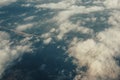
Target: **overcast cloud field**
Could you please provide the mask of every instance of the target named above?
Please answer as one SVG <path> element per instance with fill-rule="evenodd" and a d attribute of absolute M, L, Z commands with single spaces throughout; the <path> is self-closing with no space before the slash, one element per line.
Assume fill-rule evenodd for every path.
<path fill-rule="evenodd" d="M 120 0 L 0 0 L 0 80 L 120 80 Z"/>

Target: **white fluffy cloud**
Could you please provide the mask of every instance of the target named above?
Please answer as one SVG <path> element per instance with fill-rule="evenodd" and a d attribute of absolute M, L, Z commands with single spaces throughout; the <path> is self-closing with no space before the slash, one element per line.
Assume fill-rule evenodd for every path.
<path fill-rule="evenodd" d="M 58 40 L 60 40 L 64 39 L 65 35 L 70 32 L 75 32 L 85 34 L 91 34 L 91 37 L 85 40 L 83 39 L 82 41 L 79 37 L 75 37 L 71 42 L 68 51 L 69 55 L 75 58 L 75 63 L 78 67 L 78 68 L 82 67 L 87 66 L 88 68 L 86 72 L 80 70 L 78 71 L 78 75 L 73 79 L 76 80 L 99 80 L 99 78 L 103 80 L 108 80 L 106 79 L 115 80 L 113 79 L 117 80 L 119 76 L 120 70 L 120 68 L 114 58 L 115 57 L 119 55 L 120 57 L 120 45 L 119 40 L 120 42 L 120 35 L 119 37 L 120 32 L 120 28 L 119 26 L 120 20 L 119 15 L 120 17 L 119 11 L 114 11 L 114 9 L 118 9 L 119 7 L 119 0 L 111 1 L 113 0 L 94 0 L 94 5 L 87 7 L 89 6 L 84 6 L 80 5 L 80 6 L 74 4 L 73 2 L 72 4 L 68 2 L 67 5 L 65 1 L 60 2 L 56 3 L 52 3 L 44 4 L 36 6 L 38 8 L 48 8 L 57 10 L 61 9 L 56 16 L 54 16 L 52 20 L 57 22 L 58 26 L 59 27 L 55 30 L 58 34 L 56 36 Z M 109 9 L 111 11 L 106 13 L 110 15 L 109 19 L 108 17 L 108 22 L 109 26 L 106 26 L 109 28 L 107 28 L 102 31 L 95 33 L 93 29 L 83 26 L 80 25 L 82 21 L 83 20 L 78 20 L 81 21 L 75 24 L 74 24 L 68 19 L 72 16 L 78 14 L 88 14 L 96 12 L 104 12 L 102 11 L 107 10 Z M 92 17 L 92 18 L 95 24 L 97 17 Z M 48 31 L 49 36 L 47 39 L 51 36 L 53 36 Z M 60 6 L 58 5 L 62 5 L 62 7 Z M 93 24 L 92 22 L 91 24 Z M 99 4 L 101 5 L 98 5 Z"/>
<path fill-rule="evenodd" d="M 78 79 L 85 80 L 98 80 L 100 77 L 102 80 L 111 79 L 117 79 L 119 76 L 120 71 L 120 67 L 117 64 L 113 58 L 114 57 L 116 56 L 116 51 L 111 49 L 111 47 L 109 47 L 102 42 L 97 42 L 93 39 L 89 39 L 85 41 L 80 41 L 76 43 L 75 44 L 74 46 L 70 47 L 69 51 L 70 55 L 71 56 L 77 59 L 77 61 L 75 61 L 75 65 L 76 64 L 79 66 L 77 67 L 82 67 L 87 66 L 88 68 L 87 72 L 86 72 L 82 74 L 81 73 L 83 72 L 79 71 L 78 76 L 75 77 L 75 80 L 80 80 Z M 85 75 L 87 76 L 84 76 Z"/>
<path fill-rule="evenodd" d="M 29 29 L 33 27 L 34 23 L 27 23 L 29 24 L 18 25 L 16 28 L 17 31 L 23 31 L 27 29 Z"/>
<path fill-rule="evenodd" d="M 5 6 L 17 1 L 18 0 L 0 0 L 0 6 Z"/>
<path fill-rule="evenodd" d="M 55 30 L 60 33 L 55 37 L 59 40 L 63 39 L 64 36 L 71 31 L 77 32 L 85 34 L 89 34 L 93 32 L 92 31 L 90 28 L 88 28 L 81 26 L 77 25 L 79 24 L 74 24 L 69 21 L 69 18 L 74 15 L 79 14 L 88 14 L 93 12 L 100 11 L 104 10 L 104 7 L 100 6 L 92 6 L 88 7 L 84 6 L 79 6 L 75 5 L 76 1 L 76 0 L 71 1 L 67 0 L 66 1 L 62 1 L 57 3 L 51 3 L 38 5 L 35 7 L 39 8 L 43 8 L 56 9 L 54 10 L 59 9 L 57 10 L 61 9 L 63 9 L 59 11 L 57 15 L 56 13 L 56 17 L 55 15 L 52 20 L 57 22 L 59 26 L 57 26 L 59 27 Z"/>
<path fill-rule="evenodd" d="M 120 38 L 120 29 L 119 22 L 120 24 L 119 15 L 120 17 L 119 11 L 114 11 L 110 12 L 110 16 L 108 20 L 108 24 L 110 25 L 112 26 L 110 26 L 104 30 L 97 33 L 97 35 L 92 38 L 90 38 L 84 41 L 82 40 L 79 41 L 73 40 L 71 45 L 68 51 L 70 55 L 71 56 L 72 56 L 76 59 L 75 64 L 79 65 L 78 66 L 78 67 L 87 66 L 88 68 L 86 72 L 85 73 L 80 71 L 77 73 L 80 74 L 75 77 L 75 80 L 97 80 L 101 79 L 104 80 L 108 79 L 113 80 L 118 80 L 120 71 L 120 67 L 117 63 L 117 61 L 113 58 L 120 55 L 120 42 L 119 44 Z"/>
<path fill-rule="evenodd" d="M 116 9 L 120 8 L 120 0 L 105 0 L 104 3 L 105 6 L 110 9 L 111 8 L 118 8 Z"/>
<path fill-rule="evenodd" d="M 45 8 L 58 9 L 65 9 L 71 5 L 68 3 L 64 3 L 64 1 L 62 2 L 60 2 L 56 4 L 54 3 L 44 4 L 40 5 L 36 5 L 37 8 Z"/>
<path fill-rule="evenodd" d="M 57 3 L 52 3 L 46 4 L 36 5 L 36 8 L 44 8 L 57 9 L 64 9 L 68 8 L 76 2 L 76 0 L 64 0 L 66 1 L 61 1 Z"/>
<path fill-rule="evenodd" d="M 76 4 L 78 0 L 75 0 L 71 1 L 67 0 L 65 1 L 61 1 L 57 3 L 50 3 L 38 5 L 37 4 L 36 8 L 47 8 L 51 9 L 58 10 L 58 12 L 51 20 L 57 23 L 58 25 L 56 29 L 51 33 L 51 31 L 48 32 L 43 35 L 41 35 L 45 38 L 44 43 L 47 43 L 51 41 L 52 39 L 53 33 L 57 33 L 57 35 L 55 36 L 58 40 L 62 40 L 66 37 L 67 33 L 76 32 L 77 32 L 79 36 L 79 33 L 91 35 L 90 38 L 86 39 L 87 40 L 82 39 L 82 41 L 80 37 L 75 37 L 71 42 L 69 46 L 68 52 L 70 56 L 71 56 L 75 59 L 75 63 L 78 67 L 78 68 L 86 66 L 88 68 L 86 72 L 79 70 L 78 73 L 74 79 L 75 80 L 99 80 L 99 78 L 102 80 L 106 80 L 108 79 L 113 80 L 117 80 L 119 76 L 120 70 L 120 68 L 114 58 L 115 57 L 119 55 L 120 57 L 120 45 L 119 40 L 120 42 L 120 35 L 119 37 L 120 31 L 120 26 L 119 28 L 120 22 L 120 12 L 116 10 L 119 9 L 120 5 L 120 4 L 119 0 L 113 0 L 115 1 L 109 0 L 91 0 L 86 2 L 84 3 L 89 4 L 91 2 L 94 4 L 89 6 L 83 5 L 76 5 Z M 86 23 L 88 19 L 91 23 L 92 21 L 95 22 L 90 24 L 100 23 L 98 22 L 96 22 L 99 18 L 95 16 L 91 18 L 88 17 L 86 21 L 82 21 L 81 18 L 78 22 L 74 23 L 73 24 L 70 20 L 71 17 L 77 14 L 90 14 L 98 12 L 105 12 L 103 11 L 107 10 L 111 11 L 106 13 L 109 14 L 109 15 L 107 28 L 99 32 L 94 32 L 93 28 L 90 28 L 85 26 L 81 26 L 81 24 L 82 22 Z M 81 0 L 80 3 L 85 4 L 83 3 L 85 2 Z M 106 20 L 108 19 L 103 19 Z"/>
<path fill-rule="evenodd" d="M 27 17 L 23 20 L 25 21 L 29 21 L 34 19 L 36 17 L 34 16 L 31 16 Z"/>
<path fill-rule="evenodd" d="M 28 41 L 22 40 L 20 41 L 19 45 L 15 45 L 13 41 L 12 43 L 10 40 L 10 35 L 8 33 L 0 31 L 0 77 L 1 77 L 5 69 L 9 66 L 12 61 L 16 59 L 25 52 L 28 52 L 32 50 L 30 49 L 31 43 L 27 45 L 28 44 L 23 44 L 27 42 Z"/>
<path fill-rule="evenodd" d="M 108 80 L 106 79 L 112 80 L 116 80 L 119 76 L 120 72 L 120 68 L 114 58 L 114 57 L 119 56 L 120 56 L 120 42 L 119 44 L 120 38 L 120 16 L 120 11 L 116 10 L 120 8 L 120 1 L 118 0 L 91 0 L 86 2 L 81 0 L 66 0 L 64 1 L 62 0 L 57 3 L 51 3 L 39 4 L 35 6 L 37 9 L 46 8 L 56 11 L 56 14 L 50 20 L 56 23 L 56 27 L 52 26 L 50 30 L 46 33 L 47 32 L 43 32 L 40 37 L 43 39 L 44 44 L 48 44 L 53 41 L 53 34 L 57 40 L 63 40 L 65 39 L 67 34 L 70 33 L 85 34 L 90 35 L 89 38 L 83 39 L 81 39 L 81 37 L 74 36 L 72 41 L 71 42 L 67 47 L 68 47 L 68 55 L 73 57 L 76 61 L 72 61 L 80 68 L 85 66 L 88 68 L 85 72 L 81 70 L 78 70 L 78 75 L 73 79 L 76 80 L 99 80 L 100 77 L 101 79 L 102 80 Z M 1 73 L 3 72 L 7 64 L 6 63 L 15 59 L 19 54 L 16 53 L 21 53 L 27 50 L 29 50 L 30 45 L 16 45 L 11 47 L 10 45 L 13 44 L 9 41 L 9 37 L 10 37 L 7 33 L 1 32 L 0 35 L 0 52 L 4 54 L 0 54 L 0 61 L 1 59 L 0 65 L 0 69 Z M 108 20 L 106 24 L 107 28 L 104 29 L 98 32 L 95 32 L 93 28 L 88 25 L 88 27 L 87 27 L 81 24 L 83 23 L 87 23 L 87 21 L 91 22 L 91 24 L 102 23 L 98 22 L 97 21 L 101 15 L 99 16 L 93 14 L 97 12 L 101 13 L 104 12 L 106 13 L 102 15 L 104 15 L 108 14 L 109 18 L 102 16 L 103 21 Z M 80 20 L 75 23 L 74 23 L 69 19 L 72 17 L 77 14 L 82 15 L 82 14 L 93 15 L 93 16 L 89 17 L 84 21 L 80 18 L 78 19 Z M 17 32 L 18 31 L 23 31 L 27 29 L 33 28 L 34 24 L 30 23 L 31 24 L 20 25 L 16 27 Z M 13 0 L 9 1 L 7 0 L 2 2 L 6 5 L 7 5 L 11 3 L 11 2 L 15 2 L 17 0 Z M 33 19 L 34 17 L 35 16 L 31 16 L 24 19 L 25 21 L 29 21 Z M 82 4 L 86 4 L 93 3 L 93 5 L 85 6 L 87 5 L 82 5 Z M 32 0 L 26 0 L 29 2 L 35 2 Z M 77 5 L 78 1 L 81 5 Z M 39 0 L 34 0 L 37 1 L 41 1 Z M 27 5 L 28 7 L 31 5 Z M 106 11 L 109 10 L 108 12 Z M 99 25 L 94 25 L 97 26 Z M 101 28 L 103 27 L 102 25 Z"/>

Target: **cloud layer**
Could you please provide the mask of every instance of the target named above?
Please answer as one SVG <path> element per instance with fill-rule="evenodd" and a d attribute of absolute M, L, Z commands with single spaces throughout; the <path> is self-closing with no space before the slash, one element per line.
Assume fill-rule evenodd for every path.
<path fill-rule="evenodd" d="M 120 4 L 118 0 L 113 1 L 109 0 L 103 0 L 105 1 L 99 0 L 90 1 L 82 2 L 81 0 L 80 4 L 87 4 L 89 5 L 92 1 L 93 5 L 87 6 L 79 5 L 81 6 L 76 5 L 77 1 L 78 0 L 73 0 L 75 1 L 62 1 L 57 3 L 53 3 L 38 5 L 35 7 L 40 8 L 47 8 L 60 10 L 60 12 L 55 16 L 53 18 L 59 25 L 57 29 L 55 30 L 59 32 L 57 36 L 56 36 L 58 40 L 64 39 L 65 35 L 71 32 L 75 32 L 85 34 L 89 34 L 91 37 L 85 40 L 78 37 L 73 38 L 73 39 L 70 44 L 69 47 L 68 51 L 69 55 L 75 59 L 74 63 L 77 65 L 78 65 L 78 69 L 84 67 L 86 66 L 87 68 L 86 72 L 80 69 L 81 70 L 78 70 L 78 75 L 73 79 L 76 80 L 118 80 L 120 71 L 120 67 L 115 59 L 119 54 L 120 57 L 120 47 L 119 49 L 120 43 L 119 44 L 120 39 L 119 32 L 120 32 L 119 21 L 120 21 L 119 14 L 120 12 L 117 10 L 115 9 L 119 9 L 119 6 Z M 108 27 L 103 30 L 99 32 L 96 32 L 91 28 L 85 26 L 81 26 L 83 22 L 84 23 L 85 23 L 91 18 L 86 19 L 86 21 L 79 20 L 77 24 L 73 24 L 70 20 L 70 19 L 73 15 L 80 14 L 88 14 L 107 11 L 108 10 L 107 14 L 109 15 L 108 19 L 107 18 L 106 16 L 105 20 L 107 20 L 106 26 Z M 94 17 L 96 18 L 92 18 L 96 24 L 98 17 Z M 104 18 L 102 19 L 102 15 L 101 18 L 102 21 Z M 62 5 L 62 7 L 58 6 L 61 5 Z M 91 22 L 92 25 L 92 19 L 90 22 Z"/>
<path fill-rule="evenodd" d="M 9 64 L 13 62 L 11 61 L 13 61 L 23 54 L 24 52 L 28 52 L 31 51 L 31 47 L 30 49 L 31 44 L 26 45 L 28 44 L 24 44 L 28 41 L 24 39 L 20 41 L 20 43 L 15 45 L 15 43 L 13 42 L 11 42 L 10 35 L 8 33 L 1 31 L 0 32 L 0 77 L 1 77 L 5 69 L 10 65 L 12 64 Z"/>
<path fill-rule="evenodd" d="M 120 72 L 120 65 L 118 65 L 119 60 L 118 62 L 114 59 L 120 56 L 120 26 L 120 10 L 119 12 L 120 6 L 120 1 L 118 0 L 91 0 L 87 1 L 81 0 L 60 0 L 57 2 L 55 2 L 51 0 L 51 2 L 43 3 L 39 3 L 43 0 L 29 0 L 25 1 L 28 3 L 30 2 L 29 6 L 26 6 L 29 4 L 27 4 L 21 7 L 26 7 L 32 6 L 36 9 L 35 13 L 39 12 L 40 11 L 51 10 L 51 12 L 43 13 L 43 18 L 40 17 L 34 25 L 34 19 L 36 19 L 36 15 L 38 17 L 40 16 L 35 14 L 25 17 L 22 22 L 26 21 L 26 23 L 22 23 L 22 24 L 18 23 L 15 27 L 14 29 L 21 32 L 26 31 L 29 29 L 34 29 L 39 32 L 40 32 L 40 34 L 34 36 L 40 37 L 38 38 L 42 39 L 44 44 L 47 44 L 60 41 L 64 41 L 64 43 L 68 43 L 67 47 L 69 49 L 65 49 L 69 56 L 74 58 L 73 63 L 78 66 L 77 67 L 76 71 L 77 75 L 75 76 L 74 80 L 119 80 Z M 17 43 L 17 45 L 10 41 L 10 35 L 7 34 L 9 33 L 4 32 L 0 32 L 0 54 L 1 52 L 0 57 L 0 73 L 2 74 L 7 66 L 10 64 L 8 63 L 12 61 L 15 59 L 27 50 L 31 50 L 30 48 L 31 44 L 29 44 L 25 45 L 26 41 L 29 41 L 25 39 L 27 38 L 20 40 L 19 46 Z M 0 1 L 0 6 L 8 5 L 9 4 L 16 1 L 17 0 L 2 0 L 4 1 Z M 86 70 L 82 70 L 83 67 L 86 67 Z M 23 14 L 19 16 L 24 16 L 28 14 Z M 34 5 L 30 3 L 33 3 L 32 2 L 37 4 Z M 43 24 L 47 24 L 49 25 L 45 25 L 42 27 Z M 53 15 L 49 18 L 47 17 L 51 15 Z M 70 39 L 67 38 L 70 37 Z M 36 26 L 38 27 L 33 27 Z"/>

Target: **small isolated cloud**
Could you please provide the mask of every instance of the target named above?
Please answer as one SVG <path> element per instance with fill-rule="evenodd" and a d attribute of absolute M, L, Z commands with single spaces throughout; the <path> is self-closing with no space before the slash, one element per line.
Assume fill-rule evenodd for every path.
<path fill-rule="evenodd" d="M 41 37 L 43 40 L 44 45 L 45 44 L 49 44 L 52 40 L 51 35 L 50 33 L 44 33 L 46 34 L 42 34 Z"/>
<path fill-rule="evenodd" d="M 34 25 L 34 23 L 27 23 L 29 24 L 18 25 L 16 28 L 17 31 L 26 31 L 24 30 L 29 29 L 33 27 Z"/>
<path fill-rule="evenodd" d="M 52 38 L 48 38 L 43 41 L 45 45 L 46 44 L 49 44 L 51 42 Z"/>
<path fill-rule="evenodd" d="M 25 18 L 24 17 L 24 21 L 29 21 L 34 19 L 36 17 L 34 16 L 30 16 Z"/>

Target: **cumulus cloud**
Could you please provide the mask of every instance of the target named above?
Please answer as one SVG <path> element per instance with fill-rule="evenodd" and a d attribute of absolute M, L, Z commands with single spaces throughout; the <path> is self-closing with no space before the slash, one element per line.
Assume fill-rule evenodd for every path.
<path fill-rule="evenodd" d="M 55 37 L 59 40 L 63 39 L 64 36 L 71 31 L 75 32 L 79 32 L 85 34 L 89 34 L 93 32 L 91 29 L 86 27 L 80 26 L 77 24 L 70 23 L 72 22 L 68 19 L 74 15 L 79 14 L 88 14 L 93 12 L 102 11 L 104 10 L 104 8 L 100 6 L 92 6 L 88 7 L 84 6 L 79 6 L 75 5 L 76 1 L 76 0 L 71 1 L 65 0 L 67 1 L 63 1 L 56 3 L 51 3 L 38 5 L 35 7 L 39 8 L 43 8 L 56 9 L 54 10 L 59 9 L 57 10 L 61 9 L 63 9 L 59 11 L 57 15 L 56 13 L 56 17 L 55 15 L 52 20 L 53 21 L 57 22 L 59 26 L 58 27 L 56 30 L 56 32 L 60 33 Z"/>
<path fill-rule="evenodd" d="M 111 8 L 116 8 L 116 9 L 120 8 L 120 0 L 113 0 L 115 1 L 111 0 L 106 0 L 103 2 L 106 7 L 110 9 Z"/>
<path fill-rule="evenodd" d="M 45 44 L 49 44 L 52 40 L 51 35 L 51 33 L 47 32 L 49 33 L 42 34 L 41 37 L 43 40 L 44 45 Z"/>
<path fill-rule="evenodd" d="M 36 8 L 45 8 L 58 9 L 65 9 L 71 5 L 68 3 L 65 4 L 64 1 L 62 2 L 60 2 L 56 4 L 54 3 L 44 4 L 40 5 L 36 5 Z"/>
<path fill-rule="evenodd" d="M 33 27 L 34 23 L 27 23 L 29 24 L 18 25 L 16 28 L 17 31 L 26 31 L 24 30 L 29 29 Z M 33 17 L 28 17 L 31 19 Z M 28 21 L 28 18 L 27 19 Z M 25 20 L 26 20 L 26 19 L 25 18 Z"/>
<path fill-rule="evenodd" d="M 74 64 L 76 64 L 80 67 L 82 67 L 87 66 L 88 68 L 86 72 L 84 74 L 80 74 L 80 77 L 76 76 L 75 80 L 80 80 L 78 79 L 85 80 L 96 80 L 103 79 L 101 80 L 111 79 L 109 80 L 113 79 L 117 79 L 119 77 L 120 69 L 120 68 L 115 61 L 113 57 L 116 55 L 116 51 L 113 50 L 109 47 L 104 44 L 105 43 L 99 42 L 99 43 L 97 42 L 93 39 L 89 39 L 85 41 L 80 41 L 76 43 L 75 44 L 74 46 L 70 47 L 69 51 L 70 55 L 71 56 L 72 56 L 78 60 L 74 61 L 77 62 Z M 81 71 L 79 72 L 81 73 Z"/>
<path fill-rule="evenodd" d="M 15 45 L 13 41 L 12 43 L 10 40 L 10 35 L 8 33 L 1 31 L 0 32 L 0 78 L 4 72 L 5 69 L 9 66 L 12 61 L 16 59 L 25 52 L 27 52 L 31 51 L 31 47 L 30 49 L 31 44 L 27 44 L 29 45 L 25 44 L 27 42 L 25 40 L 21 40 L 19 44 Z"/>
<path fill-rule="evenodd" d="M 57 10 L 57 13 L 51 20 L 57 23 L 57 28 L 55 29 L 51 32 L 51 30 L 48 32 L 42 35 L 42 36 L 44 39 L 44 43 L 47 44 L 52 41 L 52 34 L 55 33 L 56 35 L 57 40 L 63 40 L 69 32 L 70 33 L 75 33 L 75 32 L 79 34 L 80 33 L 84 34 L 91 35 L 89 38 L 85 39 L 81 39 L 81 37 L 74 37 L 74 38 L 71 42 L 68 47 L 68 55 L 73 57 L 74 59 L 74 61 L 73 61 L 78 67 L 78 69 L 84 67 L 86 67 L 86 71 L 81 70 L 78 70 L 78 75 L 73 79 L 76 80 L 117 80 L 120 74 L 120 66 L 119 66 L 114 58 L 119 55 L 120 57 L 120 52 L 119 54 L 120 49 L 120 45 L 119 40 L 120 42 L 120 35 L 119 37 L 120 31 L 120 26 L 119 28 L 120 19 L 119 14 L 120 12 L 116 10 L 119 9 L 119 0 L 113 0 L 115 1 L 107 0 L 94 0 L 86 1 L 86 2 L 81 0 L 80 3 L 85 4 L 93 3 L 93 5 L 88 5 L 90 6 L 84 5 L 76 5 L 77 1 L 78 0 L 74 0 L 72 1 L 67 0 L 65 1 L 61 1 L 57 3 L 50 3 L 38 5 L 37 4 L 36 8 L 45 8 Z M 84 21 L 80 19 L 78 22 L 74 23 L 71 21 L 70 20 L 71 17 L 78 14 L 92 14 L 98 12 L 105 12 L 105 10 L 110 10 L 106 13 L 110 16 L 109 17 L 108 19 L 105 17 L 105 19 L 94 16 L 95 17 L 89 18 L 89 17 Z M 100 23 L 96 21 L 99 19 L 107 20 L 107 28 L 99 32 L 94 32 L 94 29 L 89 27 L 83 26 L 81 24 L 82 22 L 86 23 L 89 19 L 89 22 L 91 22 L 91 24 Z"/>
<path fill-rule="evenodd" d="M 59 27 L 55 30 L 58 34 L 56 36 L 58 40 L 60 40 L 64 39 L 65 35 L 70 32 L 74 32 L 86 34 L 91 34 L 91 37 L 85 40 L 78 37 L 75 37 L 69 46 L 68 52 L 70 56 L 71 56 L 75 59 L 74 63 L 79 67 L 77 68 L 85 67 L 86 65 L 87 69 L 86 71 L 80 70 L 78 71 L 78 75 L 73 79 L 76 80 L 108 80 L 106 79 L 113 80 L 117 80 L 120 74 L 120 68 L 115 59 L 114 58 L 119 55 L 120 55 L 119 51 L 120 49 L 120 43 L 119 45 L 120 38 L 119 34 L 120 30 L 119 25 L 120 22 L 119 17 L 119 11 L 115 11 L 112 9 L 118 9 L 119 7 L 119 1 L 117 0 L 113 1 L 109 0 L 103 0 L 105 1 L 99 0 L 95 0 L 93 1 L 94 5 L 88 7 L 88 6 L 79 5 L 75 5 L 75 3 L 67 3 L 67 5 L 63 5 L 66 4 L 64 1 L 56 3 L 52 3 L 44 4 L 36 6 L 37 8 L 41 8 L 58 9 L 62 9 L 64 10 L 60 10 L 56 16 L 54 16 L 52 20 L 57 22 L 58 26 Z M 78 23 L 82 23 L 80 22 L 79 22 L 75 24 L 70 21 L 70 17 L 77 14 L 88 14 L 98 12 L 98 11 L 101 12 L 108 9 L 112 12 L 108 12 L 106 13 L 110 15 L 108 19 L 108 28 L 106 28 L 102 31 L 98 32 L 95 33 L 93 29 L 88 27 L 82 26 Z M 94 22 L 95 24 L 98 18 L 96 17 L 90 19 Z M 46 33 L 49 34 L 49 37 L 52 36 L 50 33 Z M 62 5 L 62 7 L 57 6 L 59 5 Z M 87 3 L 89 3 L 88 1 Z M 99 4 L 101 5 L 98 5 Z"/>
<path fill-rule="evenodd" d="M 68 0 L 64 0 L 66 1 L 61 1 L 57 3 L 50 3 L 46 4 L 36 5 L 36 8 L 44 8 L 57 9 L 64 9 L 68 8 L 76 2 L 76 0 L 70 0 L 72 1 Z"/>
<path fill-rule="evenodd" d="M 27 17 L 23 20 L 25 21 L 29 21 L 34 19 L 36 17 L 34 16 L 31 16 Z"/>
<path fill-rule="evenodd" d="M 120 42 L 120 35 L 119 37 L 120 31 L 119 22 L 119 11 L 114 11 L 110 12 L 110 16 L 108 20 L 109 28 L 106 28 L 105 30 L 98 32 L 93 38 L 89 38 L 86 40 L 84 40 L 76 41 L 74 38 L 70 46 L 68 51 L 70 55 L 71 56 L 72 56 L 76 59 L 75 64 L 79 65 L 78 66 L 78 67 L 82 67 L 87 66 L 87 71 L 85 72 L 81 70 L 77 73 L 80 74 L 75 77 L 75 80 L 100 80 L 98 79 L 104 80 L 108 80 L 106 79 L 113 80 L 118 80 L 120 71 L 120 66 L 119 66 L 114 58 L 117 56 L 120 56 L 120 45 L 119 40 Z"/>
<path fill-rule="evenodd" d="M 53 40 L 53 35 L 58 41 L 61 40 L 65 41 L 64 40 L 66 37 L 66 35 L 70 37 L 74 39 L 71 41 L 69 40 L 68 50 L 68 55 L 73 57 L 74 58 L 73 63 L 77 65 L 77 74 L 74 79 L 75 80 L 117 80 L 120 75 L 120 66 L 119 66 L 114 58 L 118 56 L 120 56 L 120 42 L 119 44 L 120 38 L 120 16 L 120 11 L 116 10 L 120 8 L 119 0 L 113 0 L 115 1 L 109 0 L 93 0 L 87 1 L 81 0 L 67 0 L 63 1 L 63 0 L 56 3 L 52 2 L 50 3 L 38 4 L 34 6 L 38 9 L 45 8 L 54 10 L 57 13 L 50 20 L 50 21 L 55 23 L 56 27 L 51 26 L 50 30 L 47 31 L 49 32 L 45 32 L 41 33 L 40 38 L 42 38 L 44 44 L 48 44 L 52 42 Z M 0 39 L 0 52 L 3 53 L 0 57 L 1 57 L 0 67 L 1 75 L 4 70 L 7 65 L 6 63 L 13 60 L 22 53 L 29 49 L 30 45 L 25 45 L 23 44 L 11 46 L 10 37 L 7 33 L 1 32 Z M 27 23 L 29 24 L 20 25 L 16 27 L 17 32 L 18 31 L 23 31 L 32 28 L 34 25 L 34 23 Z M 87 18 L 84 20 L 81 18 L 75 23 L 70 20 L 70 18 L 75 16 L 76 15 L 89 15 L 84 17 Z M 105 20 L 108 20 L 105 26 L 108 26 L 102 30 L 98 32 L 93 31 L 98 25 L 97 25 L 90 27 L 90 26 L 94 24 L 99 23 L 100 28 L 104 28 L 103 27 L 102 23 L 105 23 Z M 33 17 L 35 16 L 31 16 L 26 18 L 25 17 L 24 21 L 29 21 L 35 18 Z M 77 35 L 82 35 L 80 34 L 90 35 L 90 36 L 86 38 L 78 37 Z M 72 37 L 71 35 L 67 35 L 69 33 L 78 33 Z M 92 23 L 87 26 L 86 25 L 82 25 L 82 23 L 86 24 L 89 23 L 87 22 Z M 86 70 L 81 70 L 82 67 L 86 67 Z M 32 0 L 26 0 L 29 2 L 35 2 Z M 109 14 L 108 18 L 105 17 L 106 14 Z M 15 0 L 10 0 L 12 1 L 8 3 L 15 2 Z M 103 22 L 99 22 L 99 19 L 103 20 Z M 98 14 L 103 12 L 102 16 Z M 91 3 L 93 5 L 86 5 Z M 94 17 L 87 17 L 89 16 L 93 15 L 92 16 Z M 23 40 L 22 39 L 21 43 L 25 41 Z M 25 6 L 30 6 L 29 4 Z M 78 4 L 78 1 L 79 1 L 80 4 Z M 34 1 L 38 1 L 40 0 L 36 0 Z M 66 50 L 66 49 L 67 48 L 63 49 Z"/>
<path fill-rule="evenodd" d="M 48 39 L 44 40 L 44 44 L 49 44 L 51 42 L 52 38 L 46 38 Z"/>
<path fill-rule="evenodd" d="M 5 6 L 17 1 L 18 0 L 0 0 L 0 6 Z"/>

